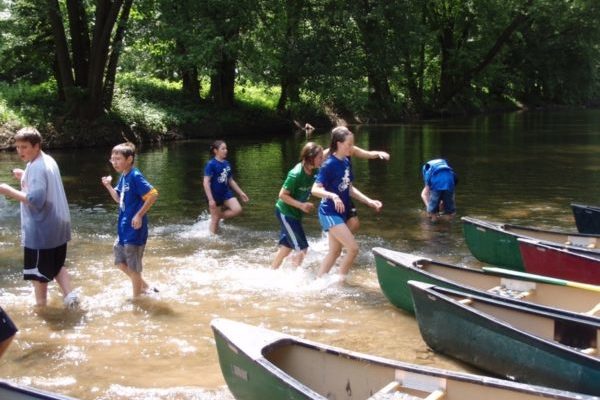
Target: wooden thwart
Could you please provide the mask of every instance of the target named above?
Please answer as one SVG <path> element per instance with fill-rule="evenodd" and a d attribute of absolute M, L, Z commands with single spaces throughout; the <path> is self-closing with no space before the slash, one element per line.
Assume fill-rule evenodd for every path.
<path fill-rule="evenodd" d="M 435 390 L 427 396 L 424 400 L 441 400 L 445 398 L 445 392 L 442 390 Z"/>

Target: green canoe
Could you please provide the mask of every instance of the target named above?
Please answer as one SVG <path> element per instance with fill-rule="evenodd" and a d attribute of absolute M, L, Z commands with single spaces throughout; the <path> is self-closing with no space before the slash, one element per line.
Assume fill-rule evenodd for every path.
<path fill-rule="evenodd" d="M 487 298 L 472 295 L 415 281 L 409 281 L 415 305 L 415 312 L 422 337 L 433 350 L 456 358 L 497 375 L 524 382 L 594 395 L 600 395 L 600 365 L 599 350 L 600 324 L 538 311 Z"/>
<path fill-rule="evenodd" d="M 469 217 L 462 217 L 464 237 L 467 245 L 474 257 L 483 262 L 521 271 L 525 271 L 519 248 L 518 238 L 525 238 L 538 240 L 551 243 L 575 250 L 584 248 L 588 250 L 600 252 L 600 235 L 595 235 L 545 230 L 529 227 L 485 221 Z"/>
<path fill-rule="evenodd" d="M 494 268 L 477 269 L 453 265 L 406 253 L 380 248 L 373 248 L 378 279 L 383 293 L 392 304 L 410 313 L 414 313 L 414 307 L 408 280 L 415 280 L 453 289 L 510 302 L 547 311 L 562 313 L 566 315 L 576 314 L 581 318 L 588 318 L 600 322 L 600 286 L 587 285 L 504 269 Z M 587 312 L 587 316 L 580 315 Z"/>
<path fill-rule="evenodd" d="M 6 381 L 0 380 L 0 399 L 3 400 L 75 400 L 74 398 L 65 396 L 59 394 L 48 392 L 33 388 L 13 383 Z"/>
<path fill-rule="evenodd" d="M 341 349 L 270 330 L 225 319 L 216 319 L 211 322 L 222 372 L 229 388 L 237 400 L 273 400 L 306 399 L 325 400 L 329 399 L 344 400 L 424 399 L 473 400 L 489 399 L 498 400 L 570 399 L 591 400 L 593 397 L 543 387 L 528 385 L 487 377 L 448 371 L 391 360 Z"/>

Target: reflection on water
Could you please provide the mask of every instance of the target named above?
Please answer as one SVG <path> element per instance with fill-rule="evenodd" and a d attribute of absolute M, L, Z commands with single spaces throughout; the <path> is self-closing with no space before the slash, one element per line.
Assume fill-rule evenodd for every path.
<path fill-rule="evenodd" d="M 421 188 L 420 165 L 429 158 L 447 157 L 459 175 L 457 198 L 458 214 L 563 229 L 573 229 L 569 201 L 600 204 L 600 187 L 598 183 L 599 111 L 517 114 L 397 126 L 356 128 L 357 145 L 391 152 L 390 162 L 353 160 L 357 187 L 385 204 L 380 215 L 359 206 L 361 229 L 358 236 L 360 254 L 344 288 L 332 285 L 326 280 L 315 280 L 315 272 L 328 247 L 314 215 L 305 218 L 311 248 L 302 269 L 285 265 L 276 272 L 267 268 L 276 249 L 278 225 L 273 214 L 274 202 L 284 176 L 296 161 L 305 137 L 270 139 L 228 139 L 229 155 L 236 179 L 251 199 L 240 218 L 223 223 L 221 237 L 208 235 L 208 218 L 201 188 L 203 166 L 208 158 L 208 141 L 177 143 L 158 149 L 144 149 L 137 160 L 139 167 L 162 194 L 150 214 L 150 236 L 144 260 L 145 279 L 161 291 L 141 300 L 131 301 L 129 280 L 112 265 L 112 245 L 115 235 L 116 208 L 100 183 L 100 177 L 112 172 L 107 162 L 108 150 L 87 150 L 76 152 L 51 152 L 61 167 L 73 217 L 74 239 L 69 245 L 68 266 L 84 302 L 82 311 L 64 311 L 57 287 L 51 284 L 49 308 L 35 311 L 31 286 L 21 279 L 22 251 L 19 244 L 19 206 L 0 197 L 0 304 L 9 312 L 21 330 L 0 364 L 0 374 L 7 379 L 85 399 L 231 399 L 220 372 L 209 323 L 212 318 L 225 317 L 259 325 L 346 348 L 410 362 L 459 370 L 469 370 L 462 364 L 432 353 L 421 339 L 414 319 L 389 305 L 380 292 L 370 248 L 377 246 L 422 254 L 449 262 L 477 265 L 463 242 L 460 221 L 433 224 L 424 218 L 419 192 Z M 10 170 L 21 163 L 14 154 L 0 153 L 0 182 L 12 182 Z M 311 139 L 327 146 L 328 134 L 316 132 Z"/>

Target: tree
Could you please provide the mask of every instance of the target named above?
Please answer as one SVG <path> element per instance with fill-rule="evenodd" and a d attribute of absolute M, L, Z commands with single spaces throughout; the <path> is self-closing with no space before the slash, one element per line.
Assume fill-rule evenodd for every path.
<path fill-rule="evenodd" d="M 117 66 L 133 0 L 97 0 L 91 34 L 88 13 L 83 0 L 66 0 L 67 17 L 64 17 L 58 0 L 45 0 L 54 42 L 57 63 L 56 78 L 61 92 L 71 111 L 81 118 L 92 120 L 104 114 L 111 104 Z M 70 48 L 65 27 L 65 20 L 69 25 Z"/>

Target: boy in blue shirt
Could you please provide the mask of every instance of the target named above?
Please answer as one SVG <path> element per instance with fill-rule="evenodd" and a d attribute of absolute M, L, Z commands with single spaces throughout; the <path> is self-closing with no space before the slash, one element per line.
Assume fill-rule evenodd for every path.
<path fill-rule="evenodd" d="M 422 168 L 422 174 L 425 185 L 421 193 L 421 197 L 426 207 L 428 214 L 432 221 L 436 220 L 439 214 L 452 216 L 456 213 L 455 204 L 455 195 L 456 175 L 445 159 L 434 159 L 425 163 Z"/>
<path fill-rule="evenodd" d="M 119 205 L 118 228 L 118 237 L 113 247 L 115 259 L 115 264 L 120 269 L 131 279 L 133 291 L 133 297 L 136 298 L 149 289 L 149 286 L 142 277 L 142 259 L 148 235 L 148 220 L 146 214 L 155 202 L 158 196 L 157 190 L 147 182 L 145 178 L 139 170 L 133 166 L 135 155 L 135 146 L 130 143 L 123 143 L 116 146 L 112 149 L 110 161 L 114 169 L 121 174 L 116 187 L 112 187 L 112 176 L 102 177 L 102 183 L 109 192 L 111 196 Z"/>

